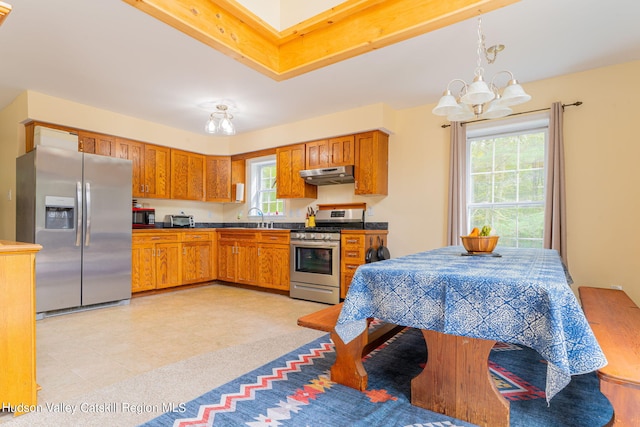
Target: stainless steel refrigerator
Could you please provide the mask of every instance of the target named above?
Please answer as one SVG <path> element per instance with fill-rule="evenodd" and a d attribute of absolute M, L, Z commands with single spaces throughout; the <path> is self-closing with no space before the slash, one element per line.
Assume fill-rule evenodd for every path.
<path fill-rule="evenodd" d="M 20 241 L 40 244 L 43 248 L 36 257 L 36 311 L 40 317 L 60 310 L 64 312 L 111 302 L 125 302 L 131 298 L 131 189 L 132 163 L 128 160 L 83 153 L 68 149 L 39 145 L 36 149 L 16 159 L 17 195 L 16 238 Z"/>

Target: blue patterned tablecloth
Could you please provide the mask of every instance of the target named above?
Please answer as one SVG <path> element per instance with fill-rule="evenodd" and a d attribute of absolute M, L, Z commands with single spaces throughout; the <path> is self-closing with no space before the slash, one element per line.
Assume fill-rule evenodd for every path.
<path fill-rule="evenodd" d="M 355 272 L 335 330 L 344 342 L 349 342 L 365 330 L 367 318 L 377 318 L 390 323 L 458 335 L 524 345 L 538 351 L 548 362 L 546 385 L 547 401 L 568 384 L 572 375 L 587 373 L 605 366 L 607 361 L 597 342 L 578 302 L 567 281 L 568 277 L 557 251 L 546 249 L 520 249 L 499 247 L 496 251 L 502 257 L 474 256 L 463 256 L 464 249 L 460 246 L 452 246 L 361 266 Z"/>

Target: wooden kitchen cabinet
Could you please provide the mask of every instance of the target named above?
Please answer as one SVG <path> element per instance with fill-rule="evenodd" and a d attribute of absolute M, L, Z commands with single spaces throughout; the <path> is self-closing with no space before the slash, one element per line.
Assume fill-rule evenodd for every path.
<path fill-rule="evenodd" d="M 276 152 L 277 186 L 277 198 L 317 198 L 317 186 L 308 184 L 300 176 L 299 171 L 306 169 L 306 150 L 305 143 L 277 148 Z"/>
<path fill-rule="evenodd" d="M 79 145 L 78 150 L 82 152 L 96 154 L 113 157 L 116 157 L 116 138 L 110 135 L 96 133 L 84 131 L 78 131 L 78 141 Z"/>
<path fill-rule="evenodd" d="M 352 279 L 358 267 L 366 262 L 366 256 L 367 250 L 372 246 L 376 251 L 380 245 L 379 238 L 386 245 L 388 230 L 343 230 L 341 233 L 341 263 L 340 298 L 345 298 Z"/>
<path fill-rule="evenodd" d="M 200 154 L 181 150 L 171 149 L 171 170 L 170 174 L 171 178 L 170 182 L 171 190 L 171 199 L 205 201 L 205 156 Z"/>
<path fill-rule="evenodd" d="M 352 165 L 355 163 L 355 135 L 347 135 L 345 136 L 324 140 L 308 142 L 305 144 L 306 150 L 306 160 L 305 158 L 306 169 L 324 168 L 337 166 Z"/>
<path fill-rule="evenodd" d="M 239 230 L 225 231 L 224 229 L 218 231 L 218 279 L 238 283 L 254 285 L 257 283 L 257 251 L 256 232 L 252 230 Z"/>
<path fill-rule="evenodd" d="M 281 231 L 276 231 L 260 232 L 257 238 L 258 244 L 257 248 L 258 262 L 258 285 L 267 288 L 289 291 L 290 285 L 290 231 L 285 230 Z"/>
<path fill-rule="evenodd" d="M 373 131 L 355 135 L 355 195 L 388 195 L 388 135 L 380 131 Z"/>
<path fill-rule="evenodd" d="M 206 156 L 205 163 L 205 185 L 206 201 L 215 202 L 230 202 L 232 197 L 231 189 L 231 158 L 228 156 Z"/>
<path fill-rule="evenodd" d="M 216 276 L 216 265 L 214 238 L 215 232 L 207 232 L 189 231 L 182 234 L 182 284 L 197 283 L 213 280 Z"/>
<path fill-rule="evenodd" d="M 155 198 L 170 198 L 170 148 L 149 144 L 145 144 L 144 165 L 144 197 Z"/>
<path fill-rule="evenodd" d="M 181 261 L 181 251 L 180 234 L 176 232 L 159 232 L 155 233 L 134 233 L 132 237 L 132 292 L 177 286 L 182 284 Z"/>
<path fill-rule="evenodd" d="M 134 236 L 132 246 L 132 293 L 155 289 L 156 287 L 155 270 L 155 243 L 137 242 Z"/>
<path fill-rule="evenodd" d="M 145 175 L 144 171 L 145 163 L 145 144 L 141 142 L 120 138 L 116 138 L 116 157 L 127 159 L 132 161 L 132 197 L 145 197 Z"/>
<path fill-rule="evenodd" d="M 41 249 L 41 245 L 4 241 L 0 241 L 0 311 L 0 366 L 2 370 L 0 377 L 0 400 L 4 409 L 26 407 L 32 407 L 37 404 L 36 359 L 35 266 L 36 253 Z M 19 415 L 25 412 L 15 410 L 13 415 Z"/>

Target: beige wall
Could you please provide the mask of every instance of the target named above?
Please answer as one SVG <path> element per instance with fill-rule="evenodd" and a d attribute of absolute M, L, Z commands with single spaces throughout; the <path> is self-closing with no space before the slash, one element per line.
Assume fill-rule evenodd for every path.
<path fill-rule="evenodd" d="M 225 140 L 216 139 L 216 147 L 231 143 L 218 153 L 211 153 L 211 137 L 189 133 L 30 92 L 28 110 L 21 99 L 0 113 L 2 161 L 0 196 L 5 199 L 7 190 L 15 185 L 15 170 L 5 174 L 5 155 L 15 157 L 17 145 L 23 144 L 20 126 L 16 124 L 26 110 L 31 118 L 114 134 L 164 145 L 178 145 L 182 148 L 212 154 L 240 153 L 268 147 L 379 128 L 391 132 L 389 155 L 389 197 L 357 197 L 353 195 L 353 184 L 320 187 L 318 200 L 290 200 L 286 220 L 301 221 L 306 206 L 321 203 L 363 201 L 374 210 L 369 220 L 389 222 L 390 234 L 388 244 L 394 257 L 445 245 L 449 150 L 449 131 L 440 127 L 445 122 L 431 114 L 432 104 L 395 112 L 383 103 L 241 135 Z M 619 284 L 640 305 L 640 284 L 633 269 L 640 251 L 628 237 L 635 225 L 634 218 L 640 210 L 640 195 L 635 186 L 640 180 L 640 170 L 636 165 L 640 152 L 634 120 L 640 112 L 633 100 L 640 96 L 640 86 L 627 84 L 640 74 L 640 60 L 629 63 L 525 84 L 526 89 L 534 98 L 519 111 L 550 107 L 551 102 L 571 103 L 580 99 L 585 105 L 567 108 L 564 116 L 568 206 L 568 264 L 576 286 L 582 285 L 608 287 Z M 144 200 L 160 210 L 159 215 L 183 209 L 196 215 L 196 221 L 235 221 L 238 213 L 245 214 L 249 204 L 229 204 Z M 0 205 L 3 237 L 11 236 L 15 219 L 9 209 L 16 209 L 3 200 Z"/>

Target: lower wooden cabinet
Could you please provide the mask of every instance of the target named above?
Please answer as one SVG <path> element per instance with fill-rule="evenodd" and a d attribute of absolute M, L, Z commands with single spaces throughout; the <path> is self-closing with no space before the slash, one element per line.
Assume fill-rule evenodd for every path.
<path fill-rule="evenodd" d="M 146 231 L 144 232 L 134 232 L 132 240 L 132 293 L 172 287 L 193 283 L 205 282 L 216 278 L 215 257 L 215 231 Z"/>
<path fill-rule="evenodd" d="M 286 230 L 280 231 L 260 232 L 257 237 L 258 245 L 258 286 L 280 290 L 289 291 L 290 285 L 290 232 Z"/>
<path fill-rule="evenodd" d="M 217 279 L 225 281 L 285 291 L 289 291 L 290 279 L 290 230 L 229 229 L 207 230 L 190 229 L 180 231 L 166 230 L 134 231 L 132 249 L 132 293 L 196 283 L 201 283 Z"/>
<path fill-rule="evenodd" d="M 36 363 L 36 324 L 35 301 L 35 254 L 41 249 L 41 245 L 4 241 L 0 241 L 0 370 L 0 400 L 5 410 L 11 410 L 16 415 L 24 413 L 37 404 Z"/>
<path fill-rule="evenodd" d="M 386 242 L 388 231 L 384 230 L 343 230 L 341 234 L 341 267 L 340 296 L 343 300 L 345 298 L 352 279 L 356 271 L 359 266 L 366 263 L 366 254 L 369 248 L 378 249 L 381 241 Z"/>
<path fill-rule="evenodd" d="M 218 230 L 218 278 L 225 281 L 244 284 L 255 285 L 257 281 L 257 253 L 256 232 L 249 229 L 247 230 L 234 230 L 230 231 Z"/>
<path fill-rule="evenodd" d="M 197 283 L 215 279 L 216 275 L 214 246 L 215 242 L 210 233 L 184 232 L 183 236 L 182 251 L 182 283 Z"/>

